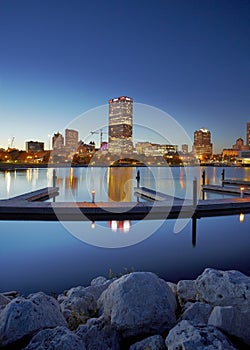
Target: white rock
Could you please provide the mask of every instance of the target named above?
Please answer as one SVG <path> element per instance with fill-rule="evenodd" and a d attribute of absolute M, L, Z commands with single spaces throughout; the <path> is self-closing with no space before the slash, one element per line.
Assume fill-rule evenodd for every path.
<path fill-rule="evenodd" d="M 186 320 L 190 321 L 193 325 L 204 325 L 204 326 L 208 324 L 208 320 L 213 308 L 211 305 L 205 303 L 197 302 L 196 303 L 190 304 L 188 308 L 185 309 L 180 318 L 180 320 Z"/>
<path fill-rule="evenodd" d="M 166 350 L 166 348 L 164 340 L 161 335 L 153 335 L 155 336 L 151 336 L 130 346 L 129 350 Z"/>
<path fill-rule="evenodd" d="M 98 318 L 94 318 L 87 321 L 86 325 L 80 325 L 77 330 L 76 333 L 81 339 L 87 350 L 120 350 L 120 345 L 119 343 L 120 339 L 118 334 L 111 326 L 108 320 L 103 317 Z"/>
<path fill-rule="evenodd" d="M 71 329 L 76 329 L 80 324 L 84 324 L 90 318 L 97 316 L 97 301 L 103 291 L 112 283 L 108 280 L 102 284 L 85 287 L 81 286 L 75 287 L 66 292 L 65 296 L 60 298 L 61 304 L 60 302 L 61 309 Z"/>
<path fill-rule="evenodd" d="M 46 328 L 60 326 L 68 326 L 60 310 L 60 307 L 58 303 L 55 299 L 40 292 L 38 293 L 29 295 L 27 299 L 19 297 L 12 300 L 2 311 L 0 315 L 0 347 L 14 342 L 21 339 L 25 336 L 30 335 L 39 330 Z"/>
<path fill-rule="evenodd" d="M 195 285 L 197 293 L 197 301 L 202 301 L 210 304 L 214 306 L 237 306 L 241 308 L 246 308 L 250 309 L 250 277 L 247 276 L 238 271 L 223 271 L 207 268 L 195 281 Z"/>
<path fill-rule="evenodd" d="M 115 280 L 101 296 L 98 303 L 100 307 L 99 312 L 110 318 L 112 326 L 126 338 L 140 335 L 160 333 L 169 330 L 175 323 L 176 319 L 175 312 L 177 305 L 175 297 L 171 289 L 166 282 L 162 280 L 154 274 L 149 272 L 134 272 Z"/>
<path fill-rule="evenodd" d="M 0 306 L 6 306 L 11 300 L 3 294 L 0 293 Z"/>
<path fill-rule="evenodd" d="M 248 309 L 243 310 L 235 307 L 229 306 L 224 307 L 216 306 L 213 310 L 208 321 L 209 324 L 213 325 L 218 328 L 224 332 L 228 334 L 236 337 L 242 342 L 250 346 L 250 310 Z"/>
<path fill-rule="evenodd" d="M 55 327 L 57 328 L 43 330 L 33 337 L 31 341 L 28 345 L 24 350 L 86 350 L 81 340 L 78 336 L 71 332 L 65 327 Z"/>
<path fill-rule="evenodd" d="M 196 326 L 192 325 L 189 321 L 183 320 L 174 327 L 170 331 L 165 341 L 168 350 L 175 350 L 179 349 L 186 350 L 236 350 L 236 349 L 225 335 L 213 326 L 204 326 L 206 327 Z"/>
<path fill-rule="evenodd" d="M 183 306 L 184 304 L 188 302 L 192 302 L 192 303 L 196 301 L 196 291 L 195 284 L 193 280 L 182 280 L 177 283 L 177 294 L 180 305 Z"/>
<path fill-rule="evenodd" d="M 107 283 L 107 278 L 103 276 L 99 276 L 97 277 L 91 281 L 91 286 L 98 286 L 103 285 L 106 281 Z"/>

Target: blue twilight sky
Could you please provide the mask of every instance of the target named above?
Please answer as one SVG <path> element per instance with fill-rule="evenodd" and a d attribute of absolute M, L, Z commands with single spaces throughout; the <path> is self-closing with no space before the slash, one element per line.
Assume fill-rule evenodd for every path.
<path fill-rule="evenodd" d="M 0 147 L 7 147 L 14 136 L 14 146 L 25 149 L 25 141 L 32 140 L 44 141 L 48 145 L 48 135 L 58 131 L 64 132 L 64 128 L 76 117 L 90 109 L 106 104 L 109 98 L 125 95 L 133 97 L 135 102 L 148 104 L 169 113 L 186 131 L 192 140 L 194 130 L 205 127 L 211 130 L 215 151 L 219 151 L 224 147 L 230 147 L 240 135 L 245 140 L 246 122 L 250 120 L 250 1 L 246 0 L 127 0 L 123 2 L 115 0 L 21 0 L 0 0 Z M 85 117 L 84 129 L 79 131 L 82 138 L 92 131 L 91 118 Z M 107 116 L 100 116 L 104 119 L 103 124 L 107 124 Z"/>

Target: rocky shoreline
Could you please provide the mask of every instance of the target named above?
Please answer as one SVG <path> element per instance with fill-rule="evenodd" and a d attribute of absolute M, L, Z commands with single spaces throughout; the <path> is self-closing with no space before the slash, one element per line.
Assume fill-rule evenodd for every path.
<path fill-rule="evenodd" d="M 82 286 L 72 288 L 55 298 L 40 292 L 32 294 L 26 297 L 19 296 L 9 292 L 0 294 L 0 349 L 49 350 L 121 350 L 125 349 L 134 350 L 172 350 L 176 349 L 191 350 L 212 350 L 219 349 L 223 350 L 244 349 L 250 349 L 250 277 L 245 275 L 238 271 L 222 271 L 208 268 L 194 280 L 182 280 L 175 284 L 163 280 L 153 273 L 149 272 L 135 272 L 110 280 L 100 276 L 91 281 L 91 285 L 86 287 Z"/>

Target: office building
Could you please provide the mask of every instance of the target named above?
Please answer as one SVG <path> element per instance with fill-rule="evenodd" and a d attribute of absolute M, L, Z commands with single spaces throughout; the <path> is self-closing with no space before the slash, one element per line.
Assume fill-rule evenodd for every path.
<path fill-rule="evenodd" d="M 76 152 L 76 151 L 78 147 L 78 131 L 71 129 L 66 129 L 65 132 L 65 146 L 67 150 L 72 152 Z"/>
<path fill-rule="evenodd" d="M 52 148 L 53 150 L 60 149 L 64 148 L 64 139 L 63 135 L 58 132 L 56 133 L 55 133 L 52 139 Z"/>
<path fill-rule="evenodd" d="M 182 152 L 186 154 L 187 152 L 188 154 L 188 144 L 182 144 L 181 149 L 182 147 Z"/>
<path fill-rule="evenodd" d="M 133 99 L 129 97 L 125 96 L 120 96 L 122 97 L 114 98 L 109 100 L 109 139 L 108 148 L 109 152 L 118 154 L 122 153 L 131 152 L 133 149 L 132 137 L 133 119 Z"/>
<path fill-rule="evenodd" d="M 35 152 L 44 151 L 44 142 L 33 141 L 30 141 L 26 142 L 26 151 L 29 152 Z"/>
<path fill-rule="evenodd" d="M 250 122 L 247 122 L 246 128 L 247 126 L 246 137 L 246 145 L 249 150 L 250 146 Z"/>
<path fill-rule="evenodd" d="M 212 155 L 212 150 L 213 146 L 211 142 L 211 132 L 204 128 L 199 129 L 201 130 L 196 130 L 194 133 L 194 138 L 193 151 L 199 159 L 207 159 L 211 157 Z"/>
<path fill-rule="evenodd" d="M 142 154 L 148 156 L 163 156 L 167 154 L 170 154 L 178 152 L 178 145 L 162 144 L 152 143 L 147 141 L 145 142 L 137 142 L 135 145 L 135 149 L 138 154 Z"/>

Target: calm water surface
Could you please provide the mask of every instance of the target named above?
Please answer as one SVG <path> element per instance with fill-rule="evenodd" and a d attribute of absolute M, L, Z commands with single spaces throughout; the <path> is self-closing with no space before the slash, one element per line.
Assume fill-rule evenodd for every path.
<path fill-rule="evenodd" d="M 91 279 L 99 275 L 108 276 L 110 270 L 115 274 L 123 273 L 127 270 L 144 270 L 151 271 L 168 280 L 175 282 L 181 279 L 194 278 L 203 271 L 206 266 L 222 269 L 237 269 L 250 275 L 250 216 L 246 214 L 242 223 L 237 216 L 198 219 L 197 224 L 197 237 L 196 246 L 192 246 L 192 223 L 182 220 L 148 221 L 123 223 L 119 222 L 99 222 L 94 225 L 90 222 L 75 223 L 82 232 L 82 241 L 68 231 L 64 224 L 57 222 L 28 222 L 22 221 L 0 222 L 0 291 L 15 290 L 25 294 L 35 291 L 42 290 L 48 293 L 58 292 L 76 285 L 87 285 Z M 61 168 L 56 170 L 57 182 L 61 192 L 55 201 L 91 201 L 91 191 L 95 189 L 97 201 L 136 201 L 133 189 L 136 184 L 135 179 L 137 168 Z M 183 198 L 192 198 L 192 182 L 195 176 L 199 181 L 203 169 L 197 168 L 140 168 L 141 178 L 141 185 Z M 9 198 L 25 192 L 52 185 L 52 169 L 26 169 L 0 172 L 0 199 Z M 225 168 L 226 177 L 250 180 L 250 168 Z M 222 168 L 206 167 L 207 183 L 220 184 Z M 115 242 L 120 248 L 103 248 L 107 242 Z M 208 198 L 213 198 L 219 195 L 209 194 Z M 133 240 L 138 241 L 138 244 L 130 245 Z M 89 244 L 92 238 L 97 245 Z M 176 230 L 177 223 L 181 229 Z"/>

